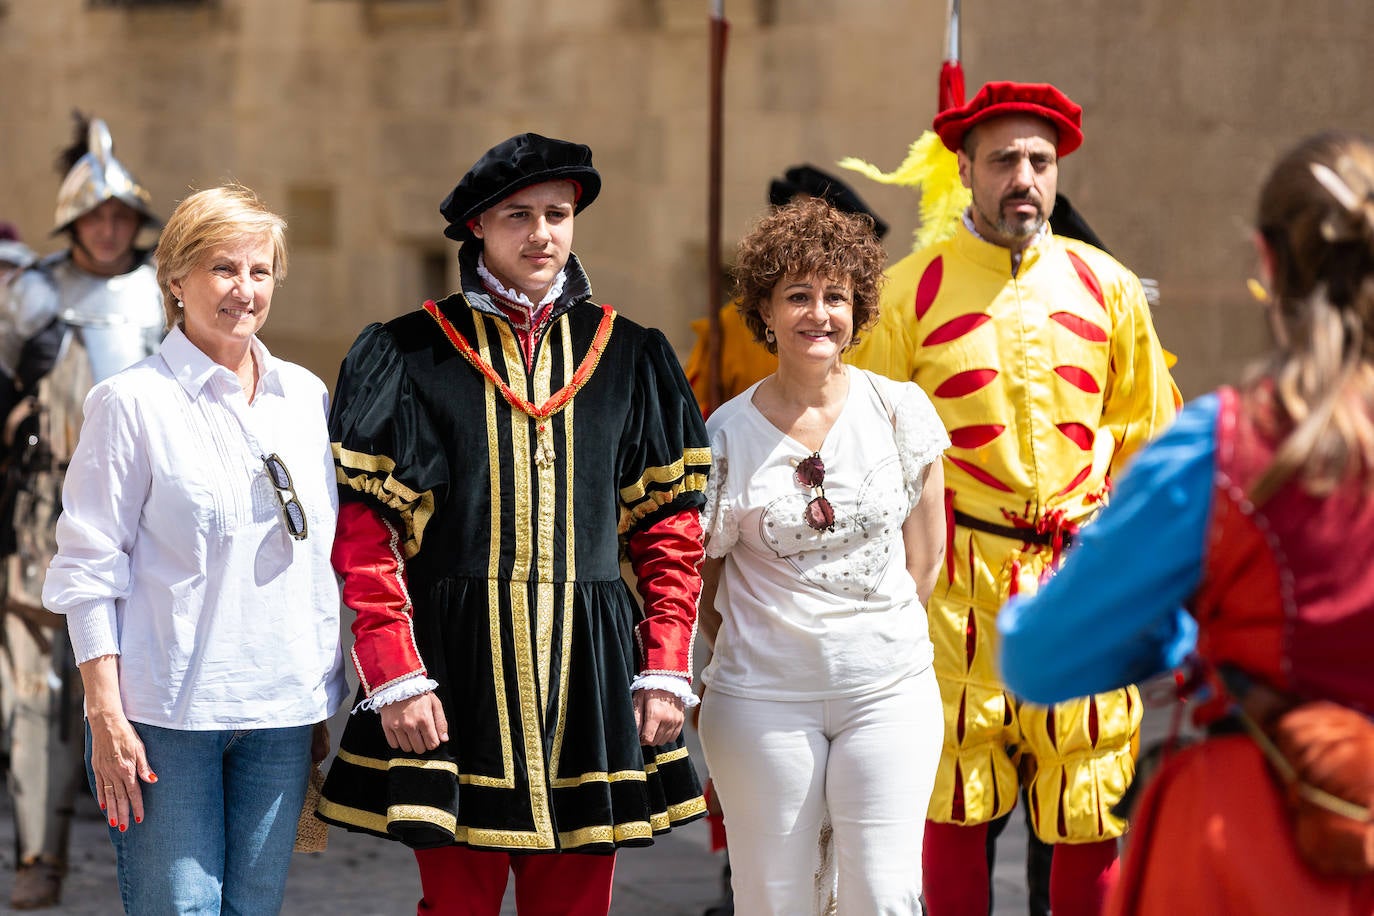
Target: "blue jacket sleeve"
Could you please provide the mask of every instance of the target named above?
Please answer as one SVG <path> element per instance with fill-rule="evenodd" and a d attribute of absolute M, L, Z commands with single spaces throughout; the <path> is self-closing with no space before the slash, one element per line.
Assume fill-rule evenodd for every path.
<path fill-rule="evenodd" d="M 1200 585 L 1212 496 L 1218 398 L 1211 393 L 1188 405 L 1162 436 L 1139 453 L 1119 483 L 1112 500 L 1093 524 L 1086 526 L 1059 573 L 1036 594 L 1013 600 L 1000 613 L 1002 675 L 1012 691 L 1036 703 L 1051 703 L 1125 686 L 1180 665 L 1196 644 L 1196 623 L 1182 607 Z"/>

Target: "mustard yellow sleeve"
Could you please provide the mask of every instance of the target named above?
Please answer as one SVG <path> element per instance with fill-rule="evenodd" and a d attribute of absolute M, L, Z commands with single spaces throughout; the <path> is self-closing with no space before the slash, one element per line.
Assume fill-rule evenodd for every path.
<path fill-rule="evenodd" d="M 1141 284 L 1134 275 L 1119 267 L 1108 294 L 1115 320 L 1112 336 L 1112 357 L 1105 390 L 1102 427 L 1110 430 L 1117 444 L 1110 468 L 1111 475 L 1116 478 L 1132 456 L 1171 423 L 1177 411 L 1178 394 L 1168 368 L 1168 359 L 1159 342 Z"/>
<path fill-rule="evenodd" d="M 702 318 L 691 322 L 691 328 L 696 335 L 696 339 L 685 363 L 684 371 L 699 407 L 705 411 L 708 393 L 707 388 L 707 369 L 706 362 L 709 327 L 709 319 Z"/>
<path fill-rule="evenodd" d="M 844 357 L 848 363 L 898 381 L 916 381 L 916 371 L 911 325 L 915 321 L 912 307 L 918 274 L 916 257 L 912 254 L 888 269 L 885 285 L 880 299 L 878 322 L 872 327 L 859 333 L 860 341 Z"/>
<path fill-rule="evenodd" d="M 722 337 L 722 400 L 728 400 L 740 394 L 756 382 L 776 371 L 777 367 L 777 357 L 769 352 L 765 346 L 756 340 L 738 310 L 734 301 L 722 309 L 721 317 Z"/>

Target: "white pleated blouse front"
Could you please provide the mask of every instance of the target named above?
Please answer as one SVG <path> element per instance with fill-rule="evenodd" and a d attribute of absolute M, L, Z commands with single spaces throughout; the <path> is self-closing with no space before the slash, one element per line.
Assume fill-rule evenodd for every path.
<path fill-rule="evenodd" d="M 94 387 L 87 398 L 81 435 L 66 477 L 57 532 L 58 549 L 43 588 L 44 605 L 66 615 L 78 662 L 107 654 L 120 654 L 120 686 L 126 714 L 131 721 L 188 731 L 298 726 L 320 721 L 335 712 L 346 696 L 339 636 L 339 590 L 329 561 L 337 512 L 335 476 L 326 423 L 328 393 L 320 380 L 303 368 L 272 357 L 258 339 L 251 342 L 259 367 L 259 386 L 250 405 L 234 372 L 212 361 L 175 328 L 156 354 Z M 276 491 L 264 468 L 263 455 L 275 453 L 285 463 L 308 522 L 308 537 L 296 542 L 286 529 Z"/>

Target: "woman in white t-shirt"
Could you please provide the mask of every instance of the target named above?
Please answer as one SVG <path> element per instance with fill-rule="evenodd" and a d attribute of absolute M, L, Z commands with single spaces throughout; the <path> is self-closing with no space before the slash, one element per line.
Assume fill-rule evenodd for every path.
<path fill-rule="evenodd" d="M 700 734 L 729 830 L 734 898 L 738 913 L 795 915 L 812 911 L 821 826 L 831 823 L 841 914 L 912 914 L 920 911 L 922 833 L 944 729 L 923 605 L 935 582 L 946 544 L 940 455 L 950 442 L 931 404 L 916 384 L 895 382 L 842 363 L 842 354 L 875 319 L 884 253 L 867 222 L 810 199 L 778 210 L 763 219 L 741 243 L 736 271 L 743 317 L 761 344 L 778 354 L 779 370 L 718 409 L 708 421 L 714 465 L 703 521 L 707 538 L 700 626 L 714 652 L 705 670 Z"/>

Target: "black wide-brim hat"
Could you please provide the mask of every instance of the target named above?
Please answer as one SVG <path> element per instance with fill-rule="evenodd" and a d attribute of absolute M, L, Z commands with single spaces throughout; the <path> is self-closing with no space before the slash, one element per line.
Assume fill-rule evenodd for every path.
<path fill-rule="evenodd" d="M 872 219 L 876 235 L 881 239 L 888 233 L 888 224 L 877 215 L 849 185 L 832 175 L 809 164 L 803 164 L 788 168 L 782 177 L 773 179 L 770 185 L 769 202 L 774 207 L 784 206 L 799 194 L 822 199 L 841 212 L 857 215 L 865 215 Z"/>
<path fill-rule="evenodd" d="M 440 205 L 440 211 L 449 224 L 443 234 L 459 242 L 475 239 L 468 224 L 481 214 L 523 188 L 551 181 L 572 181 L 577 187 L 574 214 L 586 208 L 599 194 L 601 183 L 599 172 L 592 166 L 592 151 L 585 145 L 546 137 L 533 133 L 524 133 L 506 140 L 490 149 L 474 164 Z"/>

